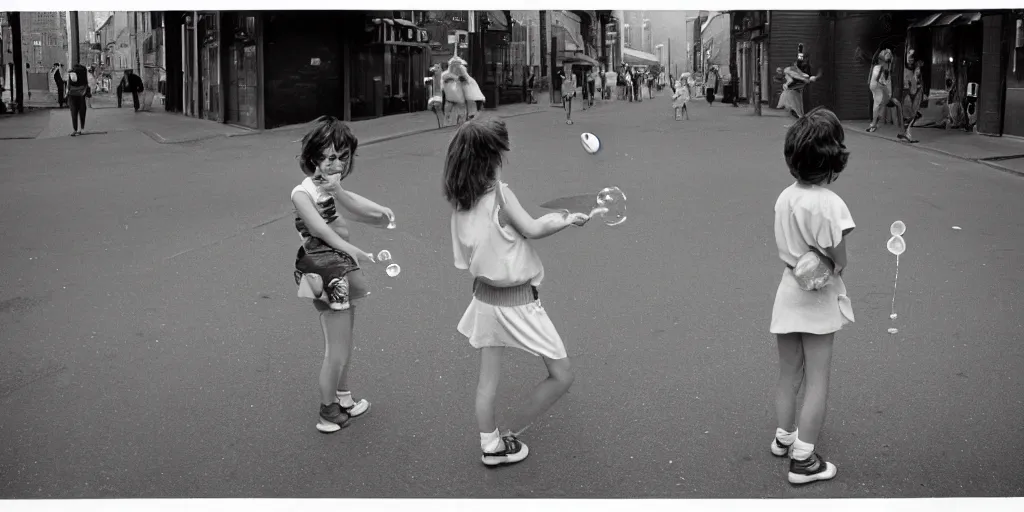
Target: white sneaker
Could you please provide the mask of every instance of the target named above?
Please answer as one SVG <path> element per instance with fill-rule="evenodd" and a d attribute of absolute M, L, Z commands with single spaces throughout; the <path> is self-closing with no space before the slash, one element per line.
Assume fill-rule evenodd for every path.
<path fill-rule="evenodd" d="M 499 446 L 503 448 L 501 451 L 488 453 L 484 452 L 482 456 L 482 462 L 488 466 L 497 466 L 513 464 L 522 461 L 528 456 L 529 452 L 527 445 L 518 440 L 513 434 L 507 434 L 500 439 L 501 443 Z"/>

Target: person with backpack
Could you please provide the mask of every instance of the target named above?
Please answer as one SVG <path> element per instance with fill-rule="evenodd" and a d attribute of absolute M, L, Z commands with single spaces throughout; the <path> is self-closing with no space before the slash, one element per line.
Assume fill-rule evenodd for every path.
<path fill-rule="evenodd" d="M 88 77 L 88 73 L 85 67 L 80 64 L 76 64 L 72 68 L 68 76 L 68 102 L 72 119 L 73 129 L 71 136 L 77 136 L 83 134 L 85 129 L 87 105 L 86 100 L 87 95 L 90 95 Z M 79 130 L 79 124 L 81 124 L 81 130 Z"/>

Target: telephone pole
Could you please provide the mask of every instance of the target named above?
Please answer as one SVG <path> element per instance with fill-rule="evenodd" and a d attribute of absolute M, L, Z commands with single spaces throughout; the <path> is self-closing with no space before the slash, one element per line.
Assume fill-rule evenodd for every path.
<path fill-rule="evenodd" d="M 69 43 L 70 65 L 72 66 L 77 65 L 80 61 L 80 51 L 79 42 L 80 38 L 79 31 L 79 15 L 78 11 L 69 11 L 70 37 L 68 43 Z"/>

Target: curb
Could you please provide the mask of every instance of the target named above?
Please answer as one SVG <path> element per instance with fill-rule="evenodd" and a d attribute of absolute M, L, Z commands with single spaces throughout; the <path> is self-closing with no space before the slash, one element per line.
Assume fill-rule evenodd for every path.
<path fill-rule="evenodd" d="M 967 157 L 939 149 L 921 145 L 902 142 L 896 139 L 894 139 L 872 133 L 863 132 L 859 130 L 849 130 L 848 133 L 854 133 L 862 136 L 884 140 L 903 146 L 920 151 L 938 154 L 964 161 L 980 164 L 1014 175 L 1024 177 L 1024 172 L 1000 165 L 992 161 L 985 159 L 992 157 L 980 158 L 973 158 Z"/>
<path fill-rule="evenodd" d="M 273 134 L 286 133 L 290 131 L 303 131 L 309 123 L 304 123 L 300 125 L 282 127 L 269 130 L 248 130 L 242 133 L 224 134 L 216 134 L 178 140 L 171 140 L 149 130 L 140 130 L 157 143 L 164 144 L 182 144 L 215 139 L 220 137 L 231 138 L 244 137 L 263 134 Z M 411 130 L 370 139 L 360 142 L 360 146 L 376 144 L 429 132 L 442 131 L 458 127 L 454 125 L 450 126 L 434 127 Z M 534 114 L 547 111 L 538 109 L 530 111 L 497 116 L 501 118 L 511 118 Z"/>

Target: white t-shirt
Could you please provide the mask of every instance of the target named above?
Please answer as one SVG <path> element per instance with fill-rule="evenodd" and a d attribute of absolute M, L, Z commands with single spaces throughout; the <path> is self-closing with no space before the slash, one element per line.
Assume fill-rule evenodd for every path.
<path fill-rule="evenodd" d="M 510 287 L 529 282 L 538 287 L 544 278 L 544 268 L 538 254 L 525 238 L 510 223 L 503 227 L 499 223 L 499 210 L 496 198 L 496 190 L 508 187 L 500 182 L 498 187 L 482 196 L 469 211 L 454 211 L 451 218 L 451 230 L 455 267 L 468 271 L 476 278 L 480 278 L 491 286 Z"/>
<path fill-rule="evenodd" d="M 780 259 L 790 266 L 795 266 L 800 257 L 813 247 L 819 251 L 836 246 L 842 241 L 843 231 L 856 227 L 850 212 L 844 201 L 834 192 L 827 188 L 815 185 L 804 185 L 797 182 L 784 190 L 778 198 L 775 207 L 774 230 Z"/>

